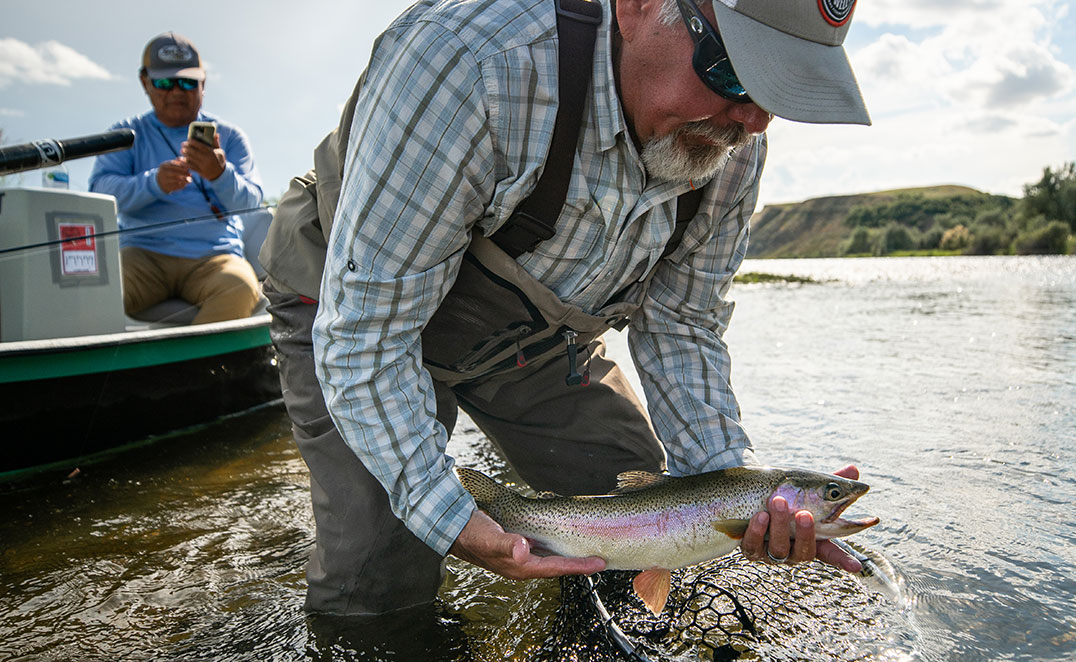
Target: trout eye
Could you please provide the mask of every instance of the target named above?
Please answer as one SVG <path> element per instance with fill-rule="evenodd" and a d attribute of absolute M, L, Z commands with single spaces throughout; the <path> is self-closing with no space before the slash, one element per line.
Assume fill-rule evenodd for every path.
<path fill-rule="evenodd" d="M 826 499 L 833 501 L 840 499 L 843 495 L 843 491 L 840 486 L 840 485 L 834 482 L 830 482 L 825 486 L 824 493 Z"/>

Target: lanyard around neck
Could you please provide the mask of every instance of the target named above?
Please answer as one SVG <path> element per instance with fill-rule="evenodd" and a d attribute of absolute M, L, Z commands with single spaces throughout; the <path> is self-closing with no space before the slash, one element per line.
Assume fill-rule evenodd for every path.
<path fill-rule="evenodd" d="M 206 189 L 202 178 L 199 174 L 194 180 L 203 196 L 209 208 L 217 218 L 219 220 L 225 220 L 225 210 L 213 202 Z M 162 139 L 173 155 L 179 158 L 179 155 L 164 132 L 159 125 L 154 125 Z"/>

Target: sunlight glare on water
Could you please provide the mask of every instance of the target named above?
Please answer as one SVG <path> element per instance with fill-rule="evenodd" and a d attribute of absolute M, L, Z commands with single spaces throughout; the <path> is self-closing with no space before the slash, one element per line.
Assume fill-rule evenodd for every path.
<path fill-rule="evenodd" d="M 1076 653 L 1076 622 L 1070 614 L 1076 595 L 1074 529 L 1068 511 L 1076 496 L 1076 260 L 1069 257 L 1020 258 L 899 258 L 852 260 L 773 260 L 749 262 L 744 269 L 812 277 L 819 285 L 733 288 L 739 307 L 727 338 L 735 360 L 733 377 L 748 430 L 765 461 L 835 468 L 855 461 L 874 490 L 860 503 L 882 518 L 882 524 L 859 537 L 891 558 L 908 578 L 925 650 L 941 659 L 1065 659 Z"/>

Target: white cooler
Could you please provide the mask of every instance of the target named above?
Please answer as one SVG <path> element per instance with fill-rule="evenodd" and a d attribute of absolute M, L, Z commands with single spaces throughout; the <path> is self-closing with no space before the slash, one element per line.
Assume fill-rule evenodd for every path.
<path fill-rule="evenodd" d="M 123 332 L 125 323 L 122 299 L 118 236 L 95 237 L 91 235 L 116 231 L 117 227 L 115 199 L 111 196 L 38 187 L 0 188 L 0 342 L 30 340 Z M 61 241 L 50 245 L 5 252 L 9 249 Z"/>

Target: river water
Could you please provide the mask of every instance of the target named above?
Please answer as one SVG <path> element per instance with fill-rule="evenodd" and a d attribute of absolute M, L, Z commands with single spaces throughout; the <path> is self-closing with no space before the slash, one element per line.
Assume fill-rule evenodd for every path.
<path fill-rule="evenodd" d="M 733 383 L 760 460 L 829 471 L 854 461 L 872 488 L 856 508 L 882 517 L 882 524 L 855 537 L 857 541 L 891 563 L 903 592 L 874 599 L 871 615 L 839 615 L 853 625 L 837 630 L 802 625 L 770 634 L 781 646 L 746 650 L 743 659 L 1076 660 L 1076 392 L 1076 259 L 1069 257 L 950 257 L 748 261 L 743 270 L 812 278 L 812 284 L 735 285 L 736 311 L 727 337 L 734 359 Z M 560 598 L 554 582 L 507 583 L 463 563 L 451 563 L 439 610 L 371 624 L 307 620 L 301 612 L 304 562 L 313 540 L 307 476 L 280 406 L 276 406 L 84 463 L 72 478 L 68 469 L 11 476 L 0 484 L 0 660 L 527 660 L 545 638 Z M 465 418 L 449 448 L 461 463 L 503 475 L 503 464 Z M 623 337 L 613 336 L 610 351 L 624 356 Z M 710 659 L 701 652 L 676 659 Z"/>

